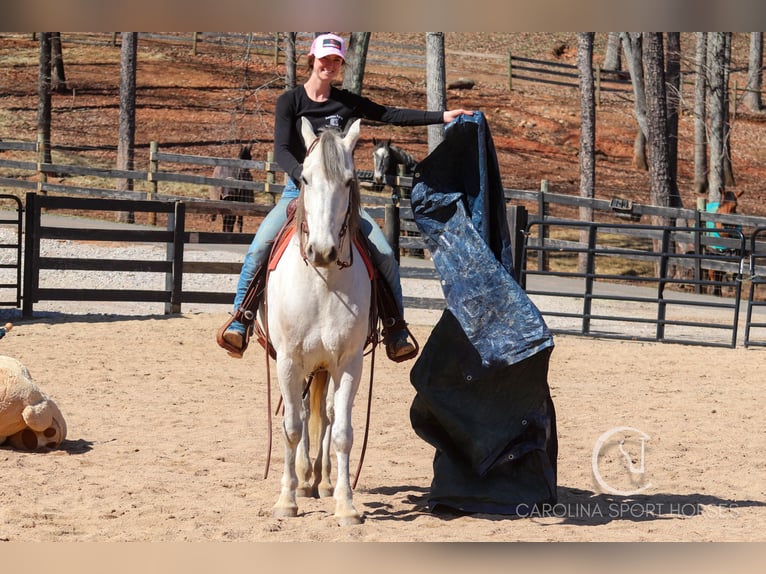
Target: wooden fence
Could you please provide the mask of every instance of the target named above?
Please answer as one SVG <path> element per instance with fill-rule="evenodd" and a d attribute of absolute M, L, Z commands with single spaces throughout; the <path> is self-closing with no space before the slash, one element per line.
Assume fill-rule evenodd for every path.
<path fill-rule="evenodd" d="M 227 214 L 253 216 L 267 213 L 273 204 L 274 194 L 281 193 L 282 185 L 274 182 L 285 176 L 271 161 L 237 160 L 165 153 L 153 146 L 147 171 L 125 171 L 16 160 L 0 156 L 0 169 L 26 170 L 38 175 L 38 182 L 20 177 L 0 177 L 0 190 L 11 187 L 33 192 L 37 212 L 61 210 L 131 211 L 162 214 L 167 218 L 167 228 L 150 231 L 46 229 L 39 221 L 27 219 L 27 238 L 36 236 L 38 243 L 27 244 L 25 249 L 24 314 L 31 314 L 34 301 L 49 299 L 158 301 L 165 303 L 167 312 L 178 312 L 183 302 L 229 304 L 231 292 L 185 292 L 175 289 L 182 273 L 238 274 L 241 263 L 174 261 L 188 243 L 246 245 L 253 239 L 251 234 L 205 232 L 188 228 L 184 221 L 188 214 Z M 596 221 L 611 224 L 610 234 L 622 235 L 624 242 L 661 240 L 662 230 L 638 229 L 624 222 L 638 223 L 657 216 L 685 221 L 692 230 L 680 231 L 673 237 L 687 245 L 687 252 L 696 256 L 670 261 L 687 270 L 693 282 L 699 280 L 704 269 L 716 269 L 745 278 L 766 276 L 766 269 L 758 265 L 747 271 L 743 262 L 750 252 L 765 253 L 766 247 L 762 235 L 757 242 L 753 231 L 766 226 L 766 218 L 752 216 L 711 214 L 693 209 L 672 209 L 636 204 L 618 198 L 592 199 L 546 192 L 544 184 L 539 191 L 505 189 L 514 248 L 517 277 L 523 278 L 529 263 L 523 252 L 532 248 L 544 253 L 588 251 L 608 254 L 613 247 L 603 243 L 594 244 L 575 237 L 550 236 L 553 226 L 584 225 L 573 217 L 581 206 L 593 209 Z M 150 271 L 167 274 L 169 287 L 158 292 L 99 293 L 81 292 L 76 286 L 55 293 L 39 288 L 35 278 L 41 269 L 103 269 L 103 264 L 115 271 Z M 39 258 L 39 240 L 94 240 L 129 242 L 162 242 L 170 246 L 167 261 L 150 263 L 135 261 L 116 263 L 69 261 Z M 387 182 L 394 192 L 390 195 L 363 195 L 365 207 L 383 226 L 389 240 L 397 250 L 425 250 L 426 246 L 414 222 L 408 196 L 413 181 L 407 176 L 393 176 Z M 225 163 L 255 170 L 254 181 L 236 184 L 252 189 L 261 203 L 226 202 L 161 193 L 163 184 L 178 182 L 205 187 L 230 181 L 163 169 L 171 163 L 175 165 L 208 166 Z M 151 183 L 149 191 L 131 192 L 47 181 L 46 172 L 102 178 L 113 183 L 115 179 L 128 178 Z M 707 221 L 739 226 L 746 241 L 745 247 L 737 246 L 735 239 L 714 239 L 704 232 Z M 401 269 L 404 279 L 439 279 L 432 265 L 409 265 L 405 263 Z M 740 258 L 700 256 L 714 243 L 740 248 Z M 405 298 L 407 308 L 443 309 L 443 299 Z M 28 151 L 34 149 L 34 143 L 0 142 L 0 149 Z M 620 251 L 621 258 L 638 262 L 647 257 L 637 249 L 626 248 Z M 539 271 L 549 271 L 547 259 L 541 255 L 534 260 Z M 371 178 L 371 172 L 358 172 L 362 180 Z M 86 197 L 106 202 L 98 205 L 86 201 Z M 628 276 L 613 280 L 631 280 Z"/>

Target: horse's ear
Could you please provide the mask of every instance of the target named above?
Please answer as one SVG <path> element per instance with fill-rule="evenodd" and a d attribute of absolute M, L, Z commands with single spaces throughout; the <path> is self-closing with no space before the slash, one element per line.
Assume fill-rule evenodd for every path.
<path fill-rule="evenodd" d="M 316 138 L 317 137 L 310 122 L 307 118 L 303 117 L 301 119 L 301 132 L 304 142 L 306 149 L 308 149 Z"/>
<path fill-rule="evenodd" d="M 360 133 L 361 119 L 356 119 L 352 124 L 345 135 L 343 141 L 345 146 L 349 149 L 354 149 L 359 137 Z"/>

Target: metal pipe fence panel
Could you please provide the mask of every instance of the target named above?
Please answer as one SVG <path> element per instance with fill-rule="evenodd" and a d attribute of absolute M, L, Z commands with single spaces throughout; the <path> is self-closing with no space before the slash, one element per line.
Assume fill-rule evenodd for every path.
<path fill-rule="evenodd" d="M 521 281 L 527 292 L 539 308 L 553 332 L 607 338 L 692 344 L 732 348 L 736 347 L 745 253 L 745 237 L 740 230 L 727 230 L 729 242 L 738 243 L 738 249 L 719 251 L 711 248 L 696 252 L 677 248 L 681 239 L 696 234 L 704 243 L 713 245 L 712 230 L 704 227 L 671 227 L 650 225 L 597 223 L 562 221 L 531 221 L 525 233 Z M 541 268 L 536 261 L 547 255 L 548 265 Z M 695 276 L 694 270 L 699 266 L 707 272 Z M 545 233 L 540 233 L 539 227 L 545 227 Z"/>

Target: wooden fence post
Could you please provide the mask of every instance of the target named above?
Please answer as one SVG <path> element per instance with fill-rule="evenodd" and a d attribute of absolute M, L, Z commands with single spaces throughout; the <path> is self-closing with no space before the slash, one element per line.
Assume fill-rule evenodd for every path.
<path fill-rule="evenodd" d="M 199 32 L 193 32 L 192 43 L 192 50 L 194 56 L 198 55 L 198 40 Z"/>
<path fill-rule="evenodd" d="M 391 247 L 398 263 L 400 260 L 400 244 L 399 240 L 400 232 L 400 219 L 399 206 L 395 201 L 390 204 L 386 204 L 384 208 L 384 233 L 389 244 Z"/>
<path fill-rule="evenodd" d="M 158 192 L 158 183 L 155 175 L 158 171 L 159 168 L 157 156 L 158 152 L 158 142 L 152 141 L 150 144 L 149 169 L 147 173 L 147 177 L 152 189 L 147 192 L 147 200 L 154 200 L 156 195 Z M 148 215 L 150 225 L 156 225 L 157 217 L 156 212 L 150 212 Z"/>
<path fill-rule="evenodd" d="M 36 271 L 39 267 L 39 242 L 40 212 L 38 208 L 37 197 L 36 193 L 27 193 L 26 197 L 25 230 L 25 246 L 23 283 L 22 314 L 23 318 L 31 318 L 33 314 L 33 308 L 35 300 L 35 296 L 38 286 L 39 275 Z"/>
<path fill-rule="evenodd" d="M 45 145 L 42 134 L 38 134 L 36 144 L 36 158 L 37 162 L 36 166 L 38 179 L 37 188 L 38 193 L 45 194 L 44 185 L 47 181 L 47 173 L 42 168 L 42 164 L 44 163 Z"/>
<path fill-rule="evenodd" d="M 508 205 L 506 209 L 508 225 L 510 234 L 511 246 L 513 261 L 513 267 L 514 277 L 521 287 L 525 289 L 525 277 L 522 276 L 524 252 L 524 236 L 528 220 L 527 212 L 525 207 L 520 205 Z"/>
<path fill-rule="evenodd" d="M 181 299 L 183 272 L 184 250 L 185 220 L 185 204 L 179 201 L 175 203 L 175 208 L 174 213 L 168 215 L 168 224 L 167 229 L 173 233 L 173 242 L 167 244 L 167 260 L 172 262 L 171 271 L 166 277 L 166 288 L 170 293 L 170 302 L 165 304 L 165 314 L 176 314 L 181 312 Z"/>
<path fill-rule="evenodd" d="M 539 243 L 538 266 L 538 271 L 545 271 L 549 270 L 549 259 L 548 252 L 544 249 L 546 240 L 549 236 L 549 229 L 545 222 L 548 218 L 550 209 L 548 204 L 545 200 L 545 194 L 549 192 L 549 184 L 548 180 L 541 180 L 540 193 L 538 197 L 538 214 L 541 221 L 541 224 L 538 230 Z"/>
<path fill-rule="evenodd" d="M 510 50 L 508 53 L 507 67 L 508 71 L 508 85 L 509 91 L 513 91 L 512 78 L 512 54 Z"/>

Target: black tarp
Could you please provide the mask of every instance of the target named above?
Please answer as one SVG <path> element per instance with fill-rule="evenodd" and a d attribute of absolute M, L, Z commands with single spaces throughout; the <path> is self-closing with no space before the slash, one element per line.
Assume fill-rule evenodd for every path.
<path fill-rule="evenodd" d="M 548 365 L 554 344 L 552 336 L 539 311 L 513 277 L 512 250 L 497 159 L 488 124 L 480 111 L 471 116 L 463 115 L 446 127 L 445 140 L 416 167 L 411 200 L 414 218 L 426 242 L 440 277 L 447 306 L 425 345 L 409 376 L 417 392 L 410 410 L 411 423 L 418 436 L 435 447 L 434 474 L 428 499 L 429 509 L 506 514 L 527 514 L 537 505 L 556 502 L 557 445 L 555 412 L 547 381 Z"/>

